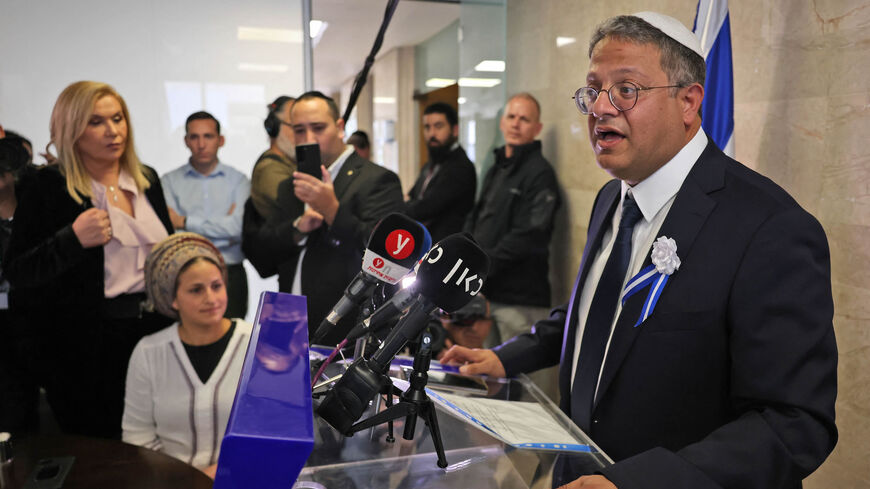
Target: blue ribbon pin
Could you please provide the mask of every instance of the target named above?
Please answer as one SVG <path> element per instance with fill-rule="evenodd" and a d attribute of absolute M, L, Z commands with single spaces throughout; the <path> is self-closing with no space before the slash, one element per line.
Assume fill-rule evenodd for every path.
<path fill-rule="evenodd" d="M 648 285 L 652 285 L 645 301 L 640 315 L 634 327 L 637 327 L 651 315 L 654 309 L 663 289 L 669 278 L 669 275 L 658 272 L 655 265 L 649 265 L 633 277 L 626 286 L 623 292 L 621 300 L 623 307 L 626 300 Z"/>

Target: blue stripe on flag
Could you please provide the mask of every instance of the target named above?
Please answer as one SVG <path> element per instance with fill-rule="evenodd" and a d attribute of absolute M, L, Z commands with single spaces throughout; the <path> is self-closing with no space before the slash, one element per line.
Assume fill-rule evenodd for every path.
<path fill-rule="evenodd" d="M 734 103 L 732 57 L 730 27 L 730 15 L 726 15 L 724 22 L 716 38 L 706 61 L 707 67 L 704 102 L 702 109 L 702 125 L 705 131 L 713 140 L 719 148 L 724 149 L 732 136 L 734 128 Z"/>

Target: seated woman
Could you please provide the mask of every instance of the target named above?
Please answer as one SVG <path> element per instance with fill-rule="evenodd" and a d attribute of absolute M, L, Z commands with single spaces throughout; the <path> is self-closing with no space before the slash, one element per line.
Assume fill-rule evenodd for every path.
<path fill-rule="evenodd" d="M 120 439 L 126 369 L 132 349 L 142 337 L 165 328 L 172 320 L 141 309 L 144 299 L 144 261 L 152 247 L 173 231 L 157 172 L 141 163 L 134 149 L 133 130 L 125 100 L 109 85 L 91 80 L 72 83 L 61 92 L 53 108 L 50 124 L 51 145 L 57 150 L 58 164 L 44 166 L 22 182 L 2 270 L 11 284 L 10 303 L 36 341 L 34 369 L 63 432 Z"/>
<path fill-rule="evenodd" d="M 127 376 L 125 406 L 122 425 L 124 441 L 163 452 L 203 470 L 213 477 L 221 443 L 227 424 L 252 327 L 241 319 L 227 319 L 223 317 L 227 304 L 226 281 L 226 267 L 220 252 L 210 241 L 200 235 L 185 232 L 173 235 L 156 245 L 146 261 L 145 278 L 149 304 L 162 314 L 177 319 L 176 324 L 142 339 L 136 346 L 131 357 Z"/>

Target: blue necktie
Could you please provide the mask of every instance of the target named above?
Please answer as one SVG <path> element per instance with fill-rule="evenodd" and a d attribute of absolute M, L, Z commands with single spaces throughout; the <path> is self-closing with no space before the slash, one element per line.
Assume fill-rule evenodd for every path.
<path fill-rule="evenodd" d="M 622 212 L 615 241 L 595 291 L 590 307 L 585 325 L 571 397 L 571 417 L 584 431 L 588 430 L 598 378 L 618 301 L 631 257 L 632 231 L 642 214 L 634 199 L 630 194 L 626 194 L 622 207 Z"/>

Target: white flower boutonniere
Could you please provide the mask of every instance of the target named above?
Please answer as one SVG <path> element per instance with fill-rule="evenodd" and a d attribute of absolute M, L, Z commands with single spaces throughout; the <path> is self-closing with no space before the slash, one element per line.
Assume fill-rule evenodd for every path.
<path fill-rule="evenodd" d="M 653 244 L 651 255 L 652 262 L 658 272 L 669 276 L 679 269 L 681 262 L 677 254 L 677 246 L 675 240 L 664 236 L 659 236 Z"/>
<path fill-rule="evenodd" d="M 677 254 L 677 245 L 674 239 L 663 236 L 659 236 L 653 244 L 651 255 L 652 264 L 642 270 L 630 280 L 623 291 L 622 300 L 623 305 L 626 300 L 637 292 L 649 286 L 650 289 L 635 327 L 639 325 L 651 315 L 664 288 L 670 276 L 679 269 L 681 262 Z"/>

